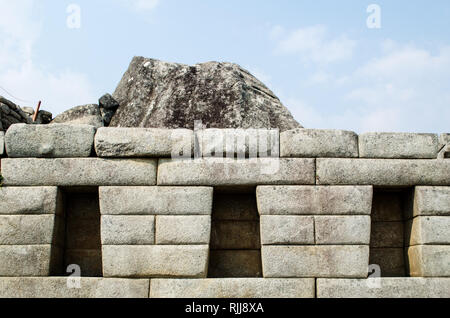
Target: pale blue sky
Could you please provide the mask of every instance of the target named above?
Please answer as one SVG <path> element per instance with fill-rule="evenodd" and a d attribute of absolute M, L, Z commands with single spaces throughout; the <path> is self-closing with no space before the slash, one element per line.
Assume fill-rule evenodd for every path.
<path fill-rule="evenodd" d="M 375 131 L 450 132 L 450 2 L 446 0 L 421 1 L 417 0 L 376 1 L 352 0 L 333 1 L 263 0 L 76 0 L 69 1 L 41 0 L 0 0 L 0 86 L 26 102 L 16 101 L 22 105 L 29 105 L 42 98 L 44 107 L 56 114 L 77 105 L 96 102 L 104 92 L 112 93 L 133 56 L 138 55 L 176 62 L 191 64 L 213 60 L 235 62 L 246 68 L 268 85 L 289 109 L 300 123 L 309 128 L 329 128 L 353 130 L 358 132 Z M 365 23 L 369 15 L 365 10 L 373 2 L 381 7 L 381 29 L 369 29 Z M 77 29 L 68 28 L 66 21 L 69 15 L 66 10 L 70 4 L 77 4 L 81 10 L 81 27 Z M 0 90 L 1 95 L 9 96 Z"/>

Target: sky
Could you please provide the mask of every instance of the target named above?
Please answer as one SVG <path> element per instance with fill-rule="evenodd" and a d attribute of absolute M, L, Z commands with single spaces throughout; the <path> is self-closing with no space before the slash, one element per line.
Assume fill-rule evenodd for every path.
<path fill-rule="evenodd" d="M 291 112 L 297 121 L 307 128 L 352 130 L 359 133 L 372 131 L 450 133 L 450 0 L 403 0 L 389 1 L 340 0 L 134 0 L 0 0 L 0 94 L 22 106 L 36 106 L 38 99 L 43 101 L 42 108 L 56 115 L 75 106 L 97 102 L 104 93 L 113 93 L 133 56 L 143 56 L 173 62 L 192 64 L 210 61 L 225 61 L 240 64 L 268 86 Z"/>

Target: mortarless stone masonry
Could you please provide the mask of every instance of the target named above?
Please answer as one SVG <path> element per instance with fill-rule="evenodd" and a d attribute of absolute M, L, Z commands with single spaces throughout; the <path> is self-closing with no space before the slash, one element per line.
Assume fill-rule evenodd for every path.
<path fill-rule="evenodd" d="M 0 133 L 1 173 L 4 179 L 0 194 L 0 297 L 156 297 L 239 297 L 248 298 L 271 297 L 450 297 L 450 161 L 447 154 L 449 135 L 375 133 L 358 136 L 354 132 L 324 130 L 296 129 L 278 134 L 276 130 L 209 129 L 197 131 L 182 129 L 100 128 L 86 125 L 18 125 L 10 126 L 6 134 Z M 68 289 L 65 274 L 73 258 L 81 267 L 80 289 Z M 386 263 L 405 275 L 401 277 L 369 277 L 369 265 L 380 265 L 383 276 Z M 67 206 L 73 199 L 90 198 L 100 211 L 98 215 L 84 204 Z M 228 203 L 222 199 L 213 218 L 214 200 L 232 197 L 245 199 Z M 399 189 L 411 196 L 389 195 Z M 253 209 L 244 202 L 256 200 L 258 206 Z M 92 278 L 91 267 L 99 269 Z M 240 276 L 225 278 L 225 273 Z M 377 260 L 378 264 L 369 264 L 369 260 Z"/>

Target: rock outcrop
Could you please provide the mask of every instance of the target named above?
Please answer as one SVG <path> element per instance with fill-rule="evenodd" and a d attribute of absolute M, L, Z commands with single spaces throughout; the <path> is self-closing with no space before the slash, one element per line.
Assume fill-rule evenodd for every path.
<path fill-rule="evenodd" d="M 61 123 L 74 124 L 84 124 L 91 125 L 95 127 L 103 127 L 104 125 L 99 106 L 95 104 L 86 105 L 78 106 L 74 108 L 70 109 L 63 113 L 55 117 L 51 123 L 55 123 L 57 124 Z"/>
<path fill-rule="evenodd" d="M 173 63 L 169 63 L 142 57 L 135 57 L 120 82 L 113 96 L 119 102 L 120 106 L 111 121 L 110 127 L 182 128 L 193 129 L 195 121 L 201 120 L 203 124 L 210 128 L 278 128 L 282 131 L 302 127 L 294 119 L 288 110 L 273 93 L 267 87 L 248 72 L 236 64 L 212 62 L 204 63 L 191 66 Z"/>

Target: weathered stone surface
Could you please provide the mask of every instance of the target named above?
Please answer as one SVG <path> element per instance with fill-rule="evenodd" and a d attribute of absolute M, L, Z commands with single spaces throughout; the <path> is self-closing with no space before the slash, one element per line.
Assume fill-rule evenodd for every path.
<path fill-rule="evenodd" d="M 61 196 L 59 195 L 57 187 L 0 187 L 0 215 L 7 215 L 38 214 L 60 214 L 62 211 L 62 207 Z"/>
<path fill-rule="evenodd" d="M 39 186 L 43 185 L 58 186 L 109 186 L 132 185 L 154 185 L 156 182 L 156 161 L 152 159 L 117 159 L 81 158 L 72 158 L 68 159 L 2 159 L 2 174 L 4 178 L 4 185 L 9 186 Z"/>
<path fill-rule="evenodd" d="M 211 215 L 213 192 L 213 188 L 207 187 L 105 187 L 100 187 L 99 193 L 100 201 L 100 206 L 102 215 L 124 215 L 128 214 L 137 215 Z"/>
<path fill-rule="evenodd" d="M 445 145 L 450 144 L 450 133 L 444 133 L 439 136 L 439 141 L 440 147 L 443 147 Z"/>
<path fill-rule="evenodd" d="M 360 187 L 352 186 L 332 186 L 328 187 L 320 186 L 259 186 L 257 189 L 258 210 L 261 215 L 309 215 L 313 214 L 332 215 L 344 215 L 348 214 L 363 215 L 370 215 L 372 203 L 372 195 L 373 191 L 371 186 Z"/>
<path fill-rule="evenodd" d="M 211 229 L 211 216 L 156 216 L 156 244 L 165 245 L 209 244 Z"/>
<path fill-rule="evenodd" d="M 271 279 L 267 278 L 263 279 L 259 278 L 229 278 L 227 279 L 198 279 L 194 280 L 190 279 L 154 279 L 151 283 L 150 297 L 153 298 L 315 298 L 315 283 L 314 279 Z"/>
<path fill-rule="evenodd" d="M 448 133 L 446 134 L 441 134 L 439 140 L 440 145 L 439 146 L 440 151 L 438 155 L 438 159 L 449 159 L 450 157 L 450 134 Z"/>
<path fill-rule="evenodd" d="M 154 245 L 152 246 L 103 246 L 103 275 L 106 277 L 138 277 L 142 278 L 151 277 L 183 277 L 202 278 L 206 277 L 208 254 L 209 250 L 207 245 L 190 246 L 162 246 Z"/>
<path fill-rule="evenodd" d="M 196 153 L 197 157 L 207 157 L 230 158 L 250 158 L 279 157 L 280 150 L 279 137 L 280 139 L 279 131 L 274 129 L 270 130 L 264 129 L 202 129 L 195 131 L 195 137 Z"/>
<path fill-rule="evenodd" d="M 155 243 L 155 216 L 121 216 L 103 215 L 101 218 L 101 240 L 103 245 L 151 245 Z"/>
<path fill-rule="evenodd" d="M 38 158 L 42 157 L 57 158 L 89 157 L 92 151 L 94 140 L 95 129 L 93 126 L 83 125 L 51 124 L 53 125 L 34 125 L 18 124 L 10 126 L 5 136 L 6 150 L 9 158 Z"/>
<path fill-rule="evenodd" d="M 317 184 L 328 185 L 365 185 L 388 186 L 438 185 L 450 185 L 450 161 L 444 160 L 412 160 L 388 159 L 384 160 L 374 159 L 317 159 Z"/>
<path fill-rule="evenodd" d="M 411 229 L 411 233 L 408 233 L 407 242 L 411 245 L 433 244 L 450 245 L 450 217 L 446 216 L 435 216 L 431 217 L 425 216 L 413 218 L 415 219 L 409 222 L 407 228 Z"/>
<path fill-rule="evenodd" d="M 61 255 L 61 250 L 56 248 L 52 251 L 52 245 L 4 245 L 0 247 L 0 277 L 19 277 L 21 276 L 26 277 L 35 276 L 33 277 L 47 276 L 51 275 L 52 264 L 55 264 L 57 255 Z"/>
<path fill-rule="evenodd" d="M 212 225 L 211 240 L 211 249 L 259 249 L 261 245 L 260 240 L 260 230 L 258 222 L 248 221 L 213 221 Z"/>
<path fill-rule="evenodd" d="M 410 273 L 411 277 L 450 277 L 450 245 L 418 245 L 409 248 L 408 250 Z"/>
<path fill-rule="evenodd" d="M 222 186 L 252 186 L 260 184 L 314 184 L 315 166 L 314 159 L 282 159 L 270 158 L 237 160 L 225 158 L 206 158 L 208 159 L 186 160 L 169 160 L 163 159 L 159 161 L 158 172 L 158 185 L 199 185 Z"/>
<path fill-rule="evenodd" d="M 294 216 L 269 216 L 263 215 L 261 218 L 261 240 L 263 245 L 307 245 L 314 244 L 314 217 Z"/>
<path fill-rule="evenodd" d="M 404 248 L 370 248 L 370 258 L 369 263 L 373 265 L 378 265 L 381 271 L 380 275 L 383 277 L 402 277 L 406 275 L 405 258 L 405 252 Z"/>
<path fill-rule="evenodd" d="M 358 134 L 349 131 L 331 130 L 303 129 L 296 129 L 283 132 L 280 137 L 280 145 L 281 157 L 300 157 L 304 158 L 319 157 L 346 158 L 358 158 Z"/>
<path fill-rule="evenodd" d="M 185 129 L 178 129 L 174 130 L 162 129 L 126 128 L 99 128 L 95 136 L 95 148 L 96 152 L 99 157 L 134 157 L 177 158 L 185 156 L 191 158 L 193 151 L 193 131 Z"/>
<path fill-rule="evenodd" d="M 370 245 L 377 248 L 390 247 L 395 247 L 400 248 L 404 247 L 404 226 L 403 222 L 373 222 L 371 232 Z"/>
<path fill-rule="evenodd" d="M 450 215 L 450 187 L 415 187 L 414 208 L 414 216 L 439 216 Z"/>
<path fill-rule="evenodd" d="M 70 109 L 59 115 L 55 117 L 51 123 L 58 124 L 58 123 L 75 124 L 84 124 L 93 126 L 97 128 L 104 126 L 103 120 L 101 114 L 99 106 L 95 104 L 91 104 L 85 105 L 80 106 Z"/>
<path fill-rule="evenodd" d="M 262 257 L 264 277 L 276 277 L 280 278 L 285 277 L 311 277 L 358 278 L 365 278 L 368 274 L 369 246 L 330 246 L 262 246 Z"/>
<path fill-rule="evenodd" d="M 194 128 L 194 121 L 200 121 L 212 128 L 279 128 L 283 130 L 301 127 L 273 93 L 262 83 L 255 78 L 247 71 L 235 64 L 211 62 L 199 64 L 193 66 L 171 63 L 135 56 L 113 95 L 120 105 L 117 112 L 112 119 L 111 126 L 124 127 L 170 128 Z"/>
<path fill-rule="evenodd" d="M 55 215 L 2 215 L 0 218 L 0 245 L 29 245 L 52 244 L 58 243 L 56 229 L 61 228 L 55 225 Z M 57 222 L 61 222 L 58 217 Z"/>
<path fill-rule="evenodd" d="M 317 297 L 320 298 L 450 298 L 450 278 L 388 278 L 374 279 L 317 279 Z M 380 284 L 378 288 L 376 284 Z"/>
<path fill-rule="evenodd" d="M 314 216 L 315 228 L 315 240 L 316 244 L 329 245 L 351 244 L 358 245 L 369 245 L 370 241 L 370 237 L 371 221 L 370 216 Z"/>
<path fill-rule="evenodd" d="M 359 136 L 359 154 L 361 158 L 375 158 L 398 159 L 436 159 L 439 145 L 438 139 L 438 135 L 434 134 L 402 133 L 364 133 Z"/>
<path fill-rule="evenodd" d="M 4 136 L 5 136 L 3 131 L 0 131 L 0 157 L 3 156 L 5 148 Z"/>
<path fill-rule="evenodd" d="M 27 278 L 22 277 L 20 278 L 0 278 L 0 298 L 147 298 L 149 289 L 149 279 L 130 279 L 80 278 L 80 284 L 81 288 L 70 288 L 67 286 L 76 286 L 76 281 L 68 279 L 67 277 L 55 277 L 37 278 L 33 277 Z"/>
<path fill-rule="evenodd" d="M 262 271 L 261 254 L 260 250 L 210 250 L 210 261 L 208 271 L 208 277 L 213 278 L 221 278 L 242 277 L 240 278 L 249 277 L 262 277 Z"/>

